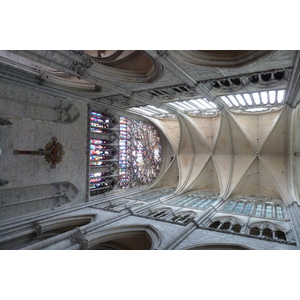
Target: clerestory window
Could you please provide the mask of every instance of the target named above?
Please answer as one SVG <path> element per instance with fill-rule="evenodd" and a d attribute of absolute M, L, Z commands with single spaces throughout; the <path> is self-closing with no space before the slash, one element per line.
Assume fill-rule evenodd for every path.
<path fill-rule="evenodd" d="M 277 107 L 281 107 L 284 101 L 285 95 L 285 90 L 272 90 L 270 91 L 264 91 L 249 93 L 245 93 L 229 95 L 225 95 L 220 97 L 221 101 L 230 109 L 242 109 L 242 111 L 250 113 L 259 112 L 269 111 Z"/>

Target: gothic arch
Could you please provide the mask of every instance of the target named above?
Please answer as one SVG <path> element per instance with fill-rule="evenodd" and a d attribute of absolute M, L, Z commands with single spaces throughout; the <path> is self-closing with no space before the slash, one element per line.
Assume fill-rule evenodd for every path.
<path fill-rule="evenodd" d="M 102 75 L 102 79 L 106 79 L 112 81 L 148 83 L 154 82 L 160 78 L 163 72 L 163 68 L 161 64 L 155 61 L 144 51 L 132 51 L 126 50 L 120 51 L 116 51 L 110 55 L 102 57 L 98 55 L 96 57 L 95 51 L 90 51 L 86 50 L 85 53 L 90 57 L 93 62 L 91 69 L 95 72 Z"/>
<path fill-rule="evenodd" d="M 54 210 L 55 209 L 66 206 L 72 202 L 75 199 L 79 192 L 76 186 L 69 182 L 56 182 L 56 183 L 34 186 L 30 186 L 11 189 L 7 189 L 0 191 L 0 197 L 1 201 L 0 206 L 0 221 L 13 218 L 20 217 L 37 213 Z"/>
<path fill-rule="evenodd" d="M 78 227 L 84 226 L 94 221 L 98 215 L 88 214 L 86 215 L 78 215 L 59 218 L 55 218 L 47 219 L 35 222 L 30 225 L 30 227 L 25 228 L 20 231 L 17 227 L 14 232 L 10 232 L 9 238 L 4 239 L 0 239 L 0 249 L 4 249 L 8 250 L 15 249 L 22 249 L 29 246 L 39 242 L 58 235 L 72 230 Z"/>
<path fill-rule="evenodd" d="M 152 226 L 148 225 L 133 225 L 127 226 L 118 227 L 107 229 L 102 229 L 85 235 L 85 239 L 87 240 L 87 249 L 100 249 L 104 250 L 106 246 L 106 249 L 135 250 L 150 250 L 157 249 L 161 243 L 162 237 L 160 233 L 157 229 Z M 133 242 L 136 242 L 136 246 L 133 245 Z"/>
<path fill-rule="evenodd" d="M 259 60 L 265 57 L 274 53 L 276 51 L 262 50 L 183 50 L 181 51 L 168 51 L 169 54 L 177 59 L 185 62 L 191 64 L 200 66 L 211 67 L 218 67 L 227 68 L 241 67 L 249 64 Z"/>
<path fill-rule="evenodd" d="M 64 232 L 74 229 L 74 228 L 83 226 L 88 224 L 96 220 L 97 219 L 97 215 L 93 214 L 88 214 L 86 215 L 77 215 L 69 216 L 61 218 L 54 218 L 36 222 L 35 225 L 34 225 L 38 232 L 41 236 L 47 233 L 48 235 L 50 231 L 50 233 L 55 235 L 54 233 L 58 232 L 58 234 Z"/>
<path fill-rule="evenodd" d="M 180 249 L 181 250 L 255 250 L 252 248 L 248 247 L 244 245 L 231 243 L 227 243 L 221 244 L 215 243 L 213 244 L 207 244 L 197 245 L 186 248 Z"/>

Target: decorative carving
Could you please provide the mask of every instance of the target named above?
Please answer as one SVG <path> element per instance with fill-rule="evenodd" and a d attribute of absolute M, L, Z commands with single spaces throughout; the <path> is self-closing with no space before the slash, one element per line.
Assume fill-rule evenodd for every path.
<path fill-rule="evenodd" d="M 61 144 L 58 142 L 56 137 L 52 137 L 52 142 L 48 142 L 46 146 L 45 147 L 45 160 L 49 163 L 51 164 L 51 168 L 53 169 L 56 167 L 56 163 L 59 163 L 62 159 L 62 157 L 65 153 Z"/>
<path fill-rule="evenodd" d="M 42 226 L 38 223 L 40 222 L 35 222 L 32 227 L 33 227 L 33 228 L 36 232 L 36 233 L 39 237 L 42 233 Z"/>
<path fill-rule="evenodd" d="M 9 120 L 2 118 L 0 118 L 0 125 L 11 125 L 12 124 Z"/>
<path fill-rule="evenodd" d="M 79 191 L 78 190 L 74 185 L 68 182 L 59 182 L 61 183 L 56 183 L 55 186 L 57 187 L 58 193 L 59 195 L 64 197 L 67 201 L 63 201 L 65 202 L 63 204 L 73 201 L 77 195 Z M 59 203 L 59 198 L 58 201 Z"/>
<path fill-rule="evenodd" d="M 14 155 L 26 154 L 44 156 L 46 161 L 51 164 L 52 169 L 56 168 L 56 163 L 59 163 L 62 159 L 62 157 L 65 153 L 61 144 L 58 142 L 56 137 L 52 137 L 52 142 L 47 143 L 47 144 L 44 149 L 40 148 L 40 149 L 36 151 L 20 150 L 15 149 L 13 152 Z"/>
<path fill-rule="evenodd" d="M 84 75 L 84 74 L 89 67 L 91 67 L 92 63 L 92 61 L 90 57 L 84 54 L 84 51 L 74 51 L 73 49 L 72 53 L 78 55 L 78 57 L 82 59 L 82 62 L 78 62 L 77 60 L 73 60 L 73 61 L 70 67 L 69 66 L 70 70 L 74 71 L 78 74 L 79 78 Z"/>
<path fill-rule="evenodd" d="M 71 236 L 69 238 L 72 244 L 72 245 L 79 244 L 81 248 L 82 249 L 86 250 L 87 248 L 87 242 L 84 237 L 82 233 L 79 228 L 77 228 L 77 232 Z"/>

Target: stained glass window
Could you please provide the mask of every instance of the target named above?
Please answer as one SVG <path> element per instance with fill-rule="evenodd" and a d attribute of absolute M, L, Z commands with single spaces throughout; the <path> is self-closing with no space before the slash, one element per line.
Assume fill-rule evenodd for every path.
<path fill-rule="evenodd" d="M 91 192 L 100 191 L 106 191 L 113 188 L 115 181 L 113 180 L 114 174 L 113 168 L 115 157 L 117 157 L 118 152 L 117 148 L 118 144 L 114 144 L 116 139 L 117 139 L 116 128 L 117 123 L 115 118 L 110 115 L 92 111 L 89 116 L 90 122 L 90 126 L 91 136 L 89 148 L 90 160 L 91 171 L 90 176 L 90 188 Z"/>
<path fill-rule="evenodd" d="M 262 214 L 263 206 L 260 204 L 258 204 L 256 208 L 256 211 L 255 216 L 261 216 Z"/>
<path fill-rule="evenodd" d="M 229 202 L 228 202 L 222 210 L 224 211 L 228 211 L 228 212 L 232 210 L 236 202 L 235 201 L 231 201 Z"/>
<path fill-rule="evenodd" d="M 120 121 L 119 156 L 119 165 L 120 185 L 122 188 L 126 188 L 151 183 L 156 179 L 160 170 L 161 160 L 161 154 L 162 150 L 159 136 L 157 130 L 151 125 L 144 122 L 131 119 L 121 116 Z"/>
<path fill-rule="evenodd" d="M 113 117 L 107 114 L 103 114 L 96 112 L 91 112 L 90 115 L 90 119 L 91 129 L 92 127 L 94 131 L 94 128 L 113 128 L 116 123 Z"/>
<path fill-rule="evenodd" d="M 273 201 L 265 201 L 267 202 L 261 201 L 257 202 L 257 197 L 252 203 L 250 199 L 240 199 L 236 200 L 234 199 L 227 201 L 221 211 L 247 215 L 253 214 L 257 217 L 262 217 L 276 219 L 284 219 L 282 205 L 278 204 L 279 200 L 274 203 Z"/>
<path fill-rule="evenodd" d="M 276 206 L 276 218 L 279 219 L 283 219 L 283 212 L 281 207 L 280 206 Z"/>
<path fill-rule="evenodd" d="M 248 202 L 245 206 L 243 212 L 243 214 L 247 214 L 246 215 L 250 214 L 251 209 L 252 207 L 252 203 Z"/>
<path fill-rule="evenodd" d="M 114 182 L 113 177 L 118 181 L 120 187 L 125 188 L 152 183 L 157 176 L 160 170 L 161 160 L 161 149 L 160 138 L 156 129 L 151 125 L 144 122 L 130 119 L 122 116 L 118 119 L 109 114 L 92 111 L 89 116 L 91 136 L 89 145 L 90 163 L 92 170 L 90 174 L 90 186 L 91 190 L 95 189 L 97 190 L 112 186 Z"/>
<path fill-rule="evenodd" d="M 244 205 L 244 202 L 238 202 L 238 203 L 234 209 L 233 212 L 236 213 L 240 213 Z"/>
<path fill-rule="evenodd" d="M 267 205 L 266 208 L 265 212 L 265 216 L 268 218 L 272 218 L 273 216 L 272 210 L 272 206 L 271 205 Z"/>

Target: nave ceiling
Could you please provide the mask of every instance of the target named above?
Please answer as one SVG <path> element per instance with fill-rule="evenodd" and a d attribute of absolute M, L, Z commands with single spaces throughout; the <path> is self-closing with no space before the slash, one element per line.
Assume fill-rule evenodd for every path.
<path fill-rule="evenodd" d="M 291 109 L 287 107 L 281 110 L 260 114 L 242 114 L 223 111 L 217 116 L 212 117 L 190 116 L 182 114 L 178 116 L 177 120 L 172 120 L 170 125 L 168 120 L 152 121 L 158 125 L 173 146 L 175 159 L 170 163 L 177 165 L 178 178 L 174 177 L 175 166 L 171 166 L 173 171 L 166 171 L 164 184 L 177 186 L 176 193 L 182 193 L 199 190 L 208 191 L 213 191 L 222 197 L 227 198 L 245 195 L 261 195 L 276 199 L 282 199 L 285 204 L 289 203 L 292 196 L 290 192 L 288 157 L 288 144 L 289 140 L 288 119 Z M 160 186 L 158 181 L 154 186 Z M 168 174 L 173 173 L 173 178 Z"/>

